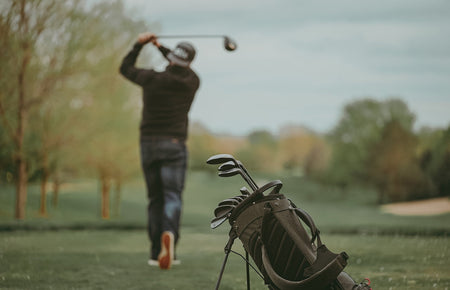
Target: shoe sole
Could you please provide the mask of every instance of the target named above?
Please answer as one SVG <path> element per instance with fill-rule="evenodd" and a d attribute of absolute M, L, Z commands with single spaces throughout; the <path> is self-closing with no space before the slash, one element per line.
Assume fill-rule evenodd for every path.
<path fill-rule="evenodd" d="M 161 253 L 160 253 L 158 258 L 159 266 L 161 269 L 170 269 L 172 265 L 173 260 L 174 246 L 174 237 L 172 233 L 170 232 L 164 232 L 161 237 Z"/>

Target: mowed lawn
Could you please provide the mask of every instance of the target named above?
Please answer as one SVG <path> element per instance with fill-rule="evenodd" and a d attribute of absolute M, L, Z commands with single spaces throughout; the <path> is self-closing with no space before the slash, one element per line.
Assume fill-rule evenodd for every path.
<path fill-rule="evenodd" d="M 105 222 L 99 219 L 98 185 L 94 182 L 77 182 L 66 186 L 61 194 L 58 208 L 54 209 L 49 205 L 49 217 L 42 218 L 37 215 L 39 187 L 31 187 L 29 193 L 27 219 L 21 223 L 11 219 L 14 199 L 11 188 L 0 187 L 0 249 L 0 289 L 214 289 L 224 255 L 223 251 L 229 228 L 227 222 L 214 231 L 208 226 L 215 207 L 222 199 L 239 194 L 239 188 L 245 185 L 238 177 L 223 179 L 207 173 L 189 173 L 184 200 L 182 236 L 177 253 L 183 264 L 167 271 L 147 266 L 148 244 L 145 229 L 145 193 L 140 181 L 129 184 L 123 190 L 120 215 Z M 348 191 L 326 188 L 294 179 L 281 179 L 286 184 L 282 191 L 312 215 L 322 232 L 322 239 L 329 248 L 336 252 L 345 251 L 351 256 L 346 271 L 357 281 L 370 277 L 374 289 L 450 289 L 449 229 L 450 215 L 423 217 L 399 217 L 383 213 L 373 202 L 373 193 L 355 189 Z M 245 264 L 239 256 L 232 254 L 227 265 L 220 289 L 245 289 Z M 257 275 L 251 271 L 252 289 L 267 289 Z M 237 240 L 233 248 L 242 253 L 241 243 Z M 257 183 L 263 184 L 267 180 L 260 178 Z"/>
<path fill-rule="evenodd" d="M 166 272 L 156 267 L 147 266 L 147 241 L 144 231 L 98 230 L 96 231 L 84 231 L 4 232 L 0 234 L 0 289 L 214 289 L 224 254 L 223 249 L 227 236 L 220 234 L 195 233 L 185 229 L 177 253 L 183 263 Z M 360 280 L 367 276 L 371 279 L 374 289 L 450 289 L 449 243 L 447 237 L 363 236 L 330 234 L 323 237 L 330 249 L 337 251 L 345 250 L 350 256 L 349 265 L 346 270 L 353 278 Z M 239 256 L 232 254 L 227 265 L 220 289 L 245 289 L 245 265 Z M 257 275 L 251 271 L 252 289 L 267 289 Z M 242 253 L 240 242 L 236 242 L 234 248 Z"/>

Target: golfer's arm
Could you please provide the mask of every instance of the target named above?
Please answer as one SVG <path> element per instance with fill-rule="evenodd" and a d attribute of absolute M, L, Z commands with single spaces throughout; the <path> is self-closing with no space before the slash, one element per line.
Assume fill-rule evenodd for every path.
<path fill-rule="evenodd" d="M 169 48 L 165 47 L 162 45 L 161 44 L 158 48 L 162 55 L 167 59 L 167 55 L 172 51 Z"/>
<path fill-rule="evenodd" d="M 135 65 L 138 56 L 143 46 L 143 44 L 137 43 L 135 43 L 132 49 L 124 58 L 120 67 L 120 72 L 124 77 L 133 82 L 137 84 L 140 84 L 140 79 L 143 79 L 139 76 L 142 74 L 143 70 L 136 68 Z"/>

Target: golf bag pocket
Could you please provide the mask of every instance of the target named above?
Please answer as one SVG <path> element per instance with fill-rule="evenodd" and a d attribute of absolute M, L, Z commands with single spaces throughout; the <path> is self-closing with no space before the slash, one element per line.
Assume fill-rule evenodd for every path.
<path fill-rule="evenodd" d="M 342 271 L 347 264 L 348 257 L 346 253 L 336 254 L 328 250 L 324 244 L 320 241 L 320 234 L 311 217 L 303 210 L 296 208 L 289 207 L 273 208 L 271 204 L 266 204 L 266 211 L 262 221 L 261 234 L 262 245 L 261 252 L 264 270 L 272 282 L 278 289 L 326 289 L 337 277 Z M 304 224 L 308 227 L 312 235 L 309 236 Z M 272 204 L 277 206 L 277 203 Z"/>

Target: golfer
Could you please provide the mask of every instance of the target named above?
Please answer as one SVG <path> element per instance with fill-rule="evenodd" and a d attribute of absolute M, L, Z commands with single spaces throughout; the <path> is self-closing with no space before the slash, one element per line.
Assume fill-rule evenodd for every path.
<path fill-rule="evenodd" d="M 158 266 L 162 269 L 168 269 L 172 266 L 179 263 L 175 256 L 175 247 L 179 238 L 179 232 L 182 203 L 182 192 L 184 188 L 185 175 L 187 163 L 187 151 L 185 143 L 187 137 L 188 121 L 188 113 L 200 84 L 200 80 L 196 73 L 189 67 L 195 56 L 195 50 L 191 44 L 184 42 L 179 43 L 173 51 L 161 45 L 153 33 L 142 33 L 138 38 L 131 51 L 125 56 L 120 67 L 120 73 L 130 81 L 142 87 L 143 93 L 143 102 L 142 117 L 140 125 L 140 143 L 141 163 L 146 183 L 148 199 L 148 234 L 151 243 L 149 265 Z M 136 60 L 143 46 L 148 43 L 153 43 L 169 62 L 164 71 L 160 72 L 150 69 L 142 69 L 135 66 Z"/>

